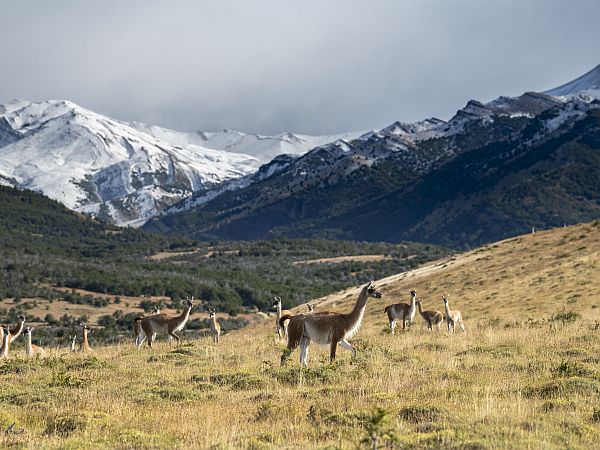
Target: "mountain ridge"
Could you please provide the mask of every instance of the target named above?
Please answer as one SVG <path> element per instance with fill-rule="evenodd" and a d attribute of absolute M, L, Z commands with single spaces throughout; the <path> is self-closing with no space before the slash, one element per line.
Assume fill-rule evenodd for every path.
<path fill-rule="evenodd" d="M 0 107 L 0 183 L 38 191 L 60 201 L 70 208 L 119 225 L 138 226 L 165 209 L 196 192 L 206 190 L 223 182 L 254 173 L 261 166 L 261 161 L 249 155 L 233 151 L 241 147 L 233 145 L 227 151 L 200 146 L 204 140 L 197 134 L 185 133 L 136 123 L 132 124 L 107 117 L 81 107 L 70 101 L 54 100 L 36 103 L 23 100 L 15 100 Z M 298 147 L 289 146 L 285 148 L 301 154 L 311 142 L 299 141 Z M 282 151 L 273 138 L 271 151 L 275 153 Z M 226 136 L 221 136 L 221 145 L 226 146 Z M 287 134 L 288 140 L 293 140 L 293 134 Z M 153 133 L 144 133 L 145 128 Z"/>
<path fill-rule="evenodd" d="M 518 97 L 500 97 L 486 104 L 472 100 L 449 120 L 429 119 L 418 126 L 397 122 L 379 131 L 368 133 L 348 143 L 333 143 L 313 150 L 291 162 L 281 171 L 234 192 L 224 192 L 193 210 L 153 220 L 147 224 L 147 229 L 164 232 L 181 233 L 205 239 L 263 239 L 273 237 L 319 237 L 366 240 L 416 240 L 455 246 L 472 246 L 523 232 L 532 226 L 540 228 L 595 219 L 599 214 L 600 182 L 594 179 L 595 168 L 600 169 L 598 137 L 600 102 L 592 96 L 555 97 L 542 93 L 528 92 Z M 455 192 L 458 197 L 454 200 L 446 195 L 445 186 L 449 182 L 468 189 Z M 524 203 L 533 200 L 540 203 L 537 212 L 530 212 Z M 547 188 L 548 177 L 560 180 L 556 186 Z M 515 185 L 531 192 L 529 196 L 514 190 Z M 446 208 L 451 210 L 452 223 L 446 224 Z M 583 174 L 587 169 L 593 174 L 589 181 Z M 386 218 L 381 221 L 373 220 L 372 215 Z"/>

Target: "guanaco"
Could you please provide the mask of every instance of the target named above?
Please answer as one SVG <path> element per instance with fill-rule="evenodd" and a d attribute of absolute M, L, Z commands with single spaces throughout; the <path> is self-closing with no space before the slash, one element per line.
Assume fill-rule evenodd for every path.
<path fill-rule="evenodd" d="M 402 320 L 403 329 L 406 329 L 406 322 L 412 323 L 416 314 L 416 290 L 410 290 L 411 298 L 410 303 L 400 303 L 389 305 L 383 311 L 388 314 L 389 324 L 392 336 L 394 334 L 396 321 L 398 319 Z"/>
<path fill-rule="evenodd" d="M 70 335 L 68 335 L 70 342 L 70 351 L 72 352 L 76 352 L 76 341 L 77 337 L 76 334 L 72 336 Z"/>
<path fill-rule="evenodd" d="M 289 319 L 287 348 L 282 355 L 281 359 L 282 365 L 287 360 L 294 349 L 300 346 L 300 364 L 307 368 L 308 351 L 311 341 L 324 345 L 330 344 L 330 362 L 334 361 L 338 344 L 342 347 L 352 352 L 353 358 L 356 354 L 356 349 L 347 341 L 359 331 L 369 297 L 381 298 L 382 294 L 378 292 L 371 281 L 362 288 L 355 305 L 351 312 L 346 314 L 334 312 L 319 312 L 293 315 L 289 314 L 282 315 L 280 322 Z"/>
<path fill-rule="evenodd" d="M 8 326 L 3 326 L 5 327 L 0 327 L 2 330 L 2 344 L 0 350 L 0 358 L 7 358 L 9 353 L 11 338 L 10 330 Z"/>
<path fill-rule="evenodd" d="M 277 310 L 276 325 L 276 329 L 279 339 L 281 339 L 282 335 L 288 336 L 288 329 L 287 331 L 289 320 L 280 321 L 283 315 L 290 315 L 290 312 L 286 310 L 282 310 L 282 301 L 281 297 L 274 296 L 275 302 L 272 307 Z"/>
<path fill-rule="evenodd" d="M 32 327 L 27 327 L 24 332 L 27 340 L 26 354 L 31 357 L 38 355 L 43 356 L 45 355 L 45 351 L 42 347 L 32 344 L 32 331 L 35 329 Z"/>
<path fill-rule="evenodd" d="M 146 336 L 149 348 L 153 348 L 153 343 L 155 338 L 158 333 L 164 333 L 174 338 L 180 343 L 180 338 L 175 332 L 183 330 L 189 318 L 190 313 L 194 305 L 194 296 L 191 300 L 187 300 L 187 307 L 180 315 L 173 317 L 163 313 L 151 315 L 144 317 L 141 322 L 142 329 Z"/>
<path fill-rule="evenodd" d="M 216 319 L 216 310 L 212 309 L 214 310 L 209 310 L 210 327 L 211 333 L 213 336 L 213 340 L 215 343 L 219 343 L 221 331 L 221 327 L 219 323 Z"/>
<path fill-rule="evenodd" d="M 465 331 L 461 312 L 457 310 L 449 310 L 448 296 L 444 295 L 442 297 L 444 303 L 446 316 L 446 320 L 448 329 L 448 332 L 453 334 L 455 331 L 455 326 L 457 322 L 461 328 L 464 333 Z"/>
<path fill-rule="evenodd" d="M 81 342 L 79 351 L 82 352 L 92 352 L 92 348 L 90 347 L 88 339 L 88 335 L 93 333 L 92 329 L 88 327 L 86 323 L 80 323 L 80 325 L 82 329 L 82 342 Z"/>
<path fill-rule="evenodd" d="M 443 322 L 444 318 L 443 314 L 439 311 L 429 310 L 423 312 L 421 300 L 417 299 L 417 303 L 419 312 L 423 319 L 427 322 L 429 331 L 432 331 L 434 324 L 439 332 L 441 324 Z"/>

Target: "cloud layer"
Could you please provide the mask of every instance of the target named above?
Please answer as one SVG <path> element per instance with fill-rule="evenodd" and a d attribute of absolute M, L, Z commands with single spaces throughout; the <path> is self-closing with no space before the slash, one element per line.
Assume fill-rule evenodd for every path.
<path fill-rule="evenodd" d="M 542 0 L 493 2 L 477 0 L 379 0 L 375 2 L 347 0 L 306 1 L 264 0 L 155 1 L 145 0 L 85 2 L 75 1 L 45 2 L 23 1 L 0 4 L 0 103 L 16 98 L 35 100 L 68 99 L 96 111 L 124 120 L 145 122 L 182 130 L 231 128 L 268 134 L 289 131 L 317 134 L 384 127 L 395 120 L 412 121 L 432 116 L 446 118 L 472 98 L 486 101 L 501 95 L 516 95 L 528 90 L 544 90 L 572 79 L 599 63 L 600 3 L 595 0 Z"/>

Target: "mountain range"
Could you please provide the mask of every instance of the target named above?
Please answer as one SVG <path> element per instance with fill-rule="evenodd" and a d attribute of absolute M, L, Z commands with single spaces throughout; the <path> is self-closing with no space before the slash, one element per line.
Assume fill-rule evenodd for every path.
<path fill-rule="evenodd" d="M 77 211 L 116 225 L 142 226 L 154 232 L 182 234 L 201 239 L 260 239 L 278 237 L 305 237 L 397 242 L 411 240 L 463 247 L 496 240 L 528 230 L 590 220 L 600 216 L 600 66 L 568 83 L 544 92 L 529 92 L 517 97 L 500 97 L 486 104 L 472 99 L 448 121 L 432 118 L 413 123 L 396 122 L 380 130 L 328 136 L 310 136 L 290 133 L 268 136 L 226 130 L 215 132 L 182 132 L 135 122 L 129 123 L 106 117 L 67 101 L 33 102 L 18 100 L 0 106 L 0 184 L 38 191 Z"/>
<path fill-rule="evenodd" d="M 16 100 L 0 106 L 0 183 L 41 192 L 75 210 L 118 225 L 139 226 L 171 205 L 185 199 L 195 192 L 202 192 L 226 181 L 254 173 L 261 165 L 281 153 L 300 154 L 318 145 L 342 138 L 350 139 L 359 133 L 336 136 L 311 136 L 286 133 L 276 136 L 264 136 L 228 130 L 211 133 L 206 132 L 186 133 L 138 123 L 128 123 L 107 117 L 81 107 L 69 101 L 55 101 L 33 102 Z"/>
<path fill-rule="evenodd" d="M 186 200 L 145 225 L 146 229 L 166 233 L 178 233 L 205 239 L 251 239 L 279 237 L 311 237 L 395 242 L 403 240 L 423 241 L 459 247 L 471 246 L 522 233 L 528 230 L 591 220 L 600 216 L 600 65 L 569 83 L 542 93 L 528 92 L 518 97 L 501 97 L 487 103 L 471 100 L 448 121 L 433 118 L 410 124 L 397 122 L 379 131 L 368 132 L 354 140 L 333 142 L 316 148 L 303 155 L 272 162 L 256 174 L 226 183 Z"/>

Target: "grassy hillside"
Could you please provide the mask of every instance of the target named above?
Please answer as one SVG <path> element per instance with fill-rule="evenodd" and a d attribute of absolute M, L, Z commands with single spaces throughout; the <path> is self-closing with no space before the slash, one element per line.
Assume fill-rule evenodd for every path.
<path fill-rule="evenodd" d="M 312 346 L 307 370 L 298 369 L 296 351 L 288 367 L 278 366 L 284 343 L 276 341 L 271 320 L 225 336 L 217 347 L 209 339 L 189 340 L 178 348 L 162 344 L 157 349 L 136 351 L 128 344 L 95 348 L 93 355 L 70 354 L 64 349 L 51 349 L 47 359 L 24 360 L 22 348 L 16 348 L 10 360 L 0 362 L 0 426 L 10 431 L 0 434 L 0 447 L 61 448 L 354 448 L 358 446 L 388 448 L 395 442 L 396 448 L 594 448 L 600 440 L 600 280 L 600 222 L 513 238 L 377 282 L 385 297 L 369 303 L 363 327 L 353 341 L 360 350 L 355 360 L 341 348 L 335 364 L 328 364 L 326 348 Z M 419 317 L 410 330 L 391 337 L 385 330 L 384 305 L 407 298 L 411 287 L 417 290 L 426 307 L 441 307 L 440 294 L 448 293 L 453 308 L 463 311 L 467 334 L 428 333 Z M 356 288 L 317 300 L 317 309 L 347 310 L 355 299 Z"/>

